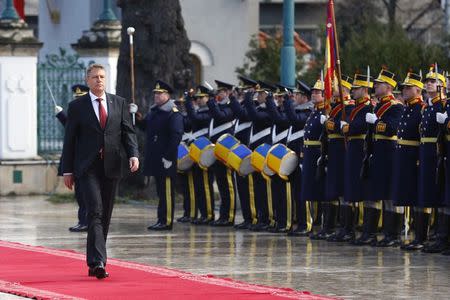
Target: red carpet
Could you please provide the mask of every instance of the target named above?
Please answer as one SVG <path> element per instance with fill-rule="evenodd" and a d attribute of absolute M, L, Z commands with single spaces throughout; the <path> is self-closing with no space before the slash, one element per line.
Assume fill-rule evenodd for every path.
<path fill-rule="evenodd" d="M 195 299 L 243 299 L 247 300 L 260 299 L 332 299 L 305 292 L 249 284 L 242 282 L 208 276 L 194 275 L 186 272 L 122 261 L 114 259 L 109 259 L 107 269 L 111 276 L 104 280 L 88 277 L 84 254 L 67 251 L 25 245 L 0 241 L 0 292 L 8 293 L 36 299 Z"/>

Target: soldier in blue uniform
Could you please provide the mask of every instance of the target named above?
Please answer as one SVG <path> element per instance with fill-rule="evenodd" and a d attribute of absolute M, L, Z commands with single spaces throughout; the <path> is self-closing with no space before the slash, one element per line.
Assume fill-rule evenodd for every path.
<path fill-rule="evenodd" d="M 240 82 L 239 86 L 230 97 L 230 107 L 234 114 L 236 121 L 234 129 L 234 135 L 242 144 L 249 146 L 250 134 L 252 124 L 251 120 L 243 103 L 245 92 L 253 90 L 257 86 L 257 82 L 248 78 L 239 76 Z M 257 223 L 257 216 L 255 196 L 254 190 L 255 190 L 253 174 L 249 174 L 248 176 L 241 176 L 236 173 L 236 186 L 240 201 L 242 214 L 244 220 L 242 223 L 235 225 L 235 229 L 249 229 L 250 226 Z"/>
<path fill-rule="evenodd" d="M 195 193 L 194 178 L 192 169 L 183 171 L 179 170 L 178 175 L 180 182 L 181 180 L 183 195 L 183 216 L 177 219 L 177 222 L 184 223 L 189 223 L 197 218 L 197 208 L 195 198 L 196 198 Z M 181 142 L 188 146 L 189 146 L 192 141 L 192 128 L 184 106 L 184 99 L 178 101 L 177 105 L 183 118 L 184 133 L 182 137 Z"/>
<path fill-rule="evenodd" d="M 310 100 L 311 91 L 309 86 L 298 80 L 296 87 L 293 92 L 293 98 L 286 94 L 283 103 L 284 110 L 291 126 L 287 139 L 287 147 L 295 152 L 299 159 L 299 165 L 293 173 L 290 180 L 292 188 L 292 198 L 295 214 L 294 218 L 297 222 L 297 226 L 295 230 L 291 230 L 287 235 L 294 236 L 307 236 L 311 233 L 312 227 L 312 219 L 311 215 L 310 202 L 301 201 L 301 189 L 302 174 L 300 165 L 302 164 L 302 158 L 301 156 L 303 145 L 304 128 L 308 117 L 313 109 L 313 104 Z"/>
<path fill-rule="evenodd" d="M 184 131 L 183 124 L 183 117 L 178 110 L 174 100 L 169 97 L 173 91 L 172 87 L 168 84 L 158 79 L 153 90 L 154 94 L 154 104 L 151 108 L 145 119 L 140 122 L 140 127 L 146 131 L 145 161 L 143 172 L 144 176 L 153 176 L 155 179 L 156 187 L 159 200 L 156 224 L 147 228 L 150 230 L 172 230 L 174 212 L 175 184 L 174 180 L 177 172 L 177 154 L 179 145 Z"/>
<path fill-rule="evenodd" d="M 444 206 L 449 194 L 449 175 L 448 158 L 446 162 L 445 181 L 445 191 L 443 192 L 438 182 L 436 169 L 438 160 L 438 136 L 441 134 L 448 135 L 448 112 L 449 108 L 445 96 L 446 81 L 444 75 L 437 73 L 434 66 L 426 76 L 426 90 L 429 97 L 429 104 L 423 112 L 421 127 L 420 163 L 419 176 L 419 183 L 418 206 L 424 209 L 424 218 L 426 222 L 429 218 L 430 208 L 437 210 L 437 218 L 436 238 L 434 242 L 424 245 L 422 251 L 428 253 L 440 253 L 446 251 L 449 247 L 448 243 L 449 231 L 449 210 Z M 449 143 L 447 142 L 445 146 L 448 154 Z"/>
<path fill-rule="evenodd" d="M 378 99 L 378 102 L 373 113 L 366 113 L 366 122 L 373 127 L 373 152 L 370 158 L 370 167 L 368 171 L 368 185 L 367 194 L 365 197 L 364 208 L 365 222 L 362 236 L 353 242 L 356 245 L 365 245 L 370 244 L 383 247 L 390 246 L 398 246 L 400 243 L 399 239 L 398 224 L 402 224 L 402 208 L 397 208 L 393 206 L 392 199 L 392 178 L 393 156 L 395 151 L 397 136 L 397 129 L 403 109 L 402 104 L 397 101 L 392 93 L 397 84 L 394 78 L 396 76 L 388 70 L 382 69 L 374 83 L 375 95 Z M 380 215 L 384 206 L 383 221 L 389 225 L 389 230 L 385 226 L 384 237 L 381 241 L 377 241 L 376 233 Z"/>
<path fill-rule="evenodd" d="M 267 111 L 266 101 L 270 92 L 268 87 L 263 87 L 257 85 L 255 89 L 257 98 L 256 105 L 253 99 L 255 95 L 253 92 L 246 92 L 244 99 L 244 103 L 249 117 L 252 121 L 251 134 L 250 133 L 249 148 L 254 151 L 262 143 L 272 144 L 271 130 L 273 125 L 273 121 Z M 250 226 L 250 230 L 259 231 L 268 229 L 270 225 L 274 225 L 273 215 L 272 206 L 272 199 L 270 182 L 265 180 L 261 173 L 253 173 L 254 193 L 256 202 L 257 216 L 257 224 L 253 224 Z"/>
<path fill-rule="evenodd" d="M 344 186 L 344 169 L 345 147 L 344 137 L 341 132 L 340 126 L 340 122 L 342 118 L 343 109 L 345 109 L 345 121 L 348 117 L 353 107 L 353 102 L 350 96 L 351 83 L 350 82 L 351 78 L 347 76 L 343 75 L 341 79 L 342 87 L 341 86 L 344 105 L 341 102 L 338 86 L 334 86 L 333 93 L 333 101 L 328 119 L 325 123 L 327 149 L 326 153 L 322 153 L 322 157 L 326 157 L 327 165 L 327 173 L 325 177 L 325 200 L 321 203 L 323 210 L 323 229 L 316 234 L 311 236 L 312 239 L 329 239 L 333 241 L 336 234 L 334 231 L 336 226 L 336 221 L 339 208 L 339 201 L 343 198 Z"/>
<path fill-rule="evenodd" d="M 360 174 L 364 156 L 364 143 L 368 129 L 368 125 L 365 120 L 366 113 L 371 112 L 371 103 L 369 95 L 369 90 L 373 87 L 373 83 L 367 75 L 355 74 L 352 86 L 352 92 L 355 99 L 355 105 L 348 118 L 347 122 L 341 120 L 341 129 L 347 140 L 347 146 L 344 163 L 344 193 L 343 210 L 341 224 L 342 228 L 340 232 L 335 236 L 334 241 L 339 242 L 352 242 L 355 237 L 355 220 L 358 213 L 359 205 L 362 205 L 363 195 L 363 183 L 361 179 Z"/>
<path fill-rule="evenodd" d="M 229 96 L 232 90 L 233 85 L 220 81 L 216 80 L 217 88 L 217 94 L 215 97 L 211 97 L 207 103 L 211 117 L 212 117 L 210 125 L 209 135 L 211 143 L 216 143 L 217 139 L 224 134 L 233 134 L 235 116 L 229 104 Z M 236 190 L 234 176 L 234 172 L 223 163 L 220 161 L 216 161 L 212 167 L 219 191 L 221 201 L 219 218 L 210 224 L 214 226 L 234 226 L 236 199 L 235 201 Z"/>
<path fill-rule="evenodd" d="M 75 225 L 69 228 L 69 231 L 74 232 L 87 232 L 88 228 L 87 215 L 86 207 L 82 197 L 81 191 L 77 182 L 79 181 L 75 176 L 75 198 L 77 202 L 78 206 L 78 211 L 77 215 L 78 219 L 78 223 Z M 80 84 L 76 84 L 71 87 L 73 93 L 73 97 L 77 98 L 86 94 L 89 92 L 89 87 Z M 67 118 L 66 114 L 61 106 L 55 106 L 55 116 L 60 122 L 64 126 L 65 126 Z M 58 176 L 63 176 L 61 168 L 63 163 L 60 163 L 58 170 Z M 61 155 L 60 162 L 63 158 Z"/>
<path fill-rule="evenodd" d="M 284 180 L 277 175 L 271 176 L 272 201 L 272 205 L 274 213 L 275 225 L 269 228 L 270 232 L 286 233 L 292 230 L 292 193 L 291 180 Z M 292 94 L 292 89 L 289 88 L 280 84 L 276 89 L 274 95 L 275 99 L 269 96 L 266 102 L 268 112 L 274 123 L 272 130 L 272 144 L 287 144 L 287 139 L 290 127 L 290 123 L 284 110 L 283 103 L 284 95 Z"/>
<path fill-rule="evenodd" d="M 409 72 L 401 86 L 403 87 L 402 94 L 406 106 L 401 117 L 397 133 L 398 140 L 394 156 L 392 194 L 393 204 L 396 206 L 414 207 L 415 211 L 414 218 L 416 226 L 415 233 L 415 240 L 411 243 L 406 245 L 402 245 L 402 249 L 413 250 L 420 249 L 423 245 L 423 218 L 423 214 L 421 209 L 417 207 L 417 184 L 412 184 L 418 182 L 418 169 L 420 137 L 419 127 L 422 117 L 423 102 L 422 97 L 423 86 L 421 75 Z M 400 230 L 394 226 L 401 226 L 401 224 L 388 224 L 384 223 L 385 230 L 397 230 L 392 232 L 395 234 Z M 408 220 L 405 217 L 405 231 L 409 228 Z"/>
<path fill-rule="evenodd" d="M 323 202 L 325 198 L 324 192 L 325 188 L 324 178 L 316 178 L 317 162 L 321 154 L 321 141 L 319 140 L 323 130 L 323 125 L 326 120 L 325 111 L 326 109 L 324 99 L 324 86 L 323 81 L 319 79 L 311 89 L 311 99 L 314 104 L 314 109 L 306 121 L 304 136 L 302 172 L 301 193 L 301 201 Z"/>
<path fill-rule="evenodd" d="M 188 93 L 186 96 L 185 101 L 186 110 L 192 127 L 192 139 L 195 140 L 200 137 L 209 137 L 209 128 L 211 120 L 211 117 L 207 103 L 209 99 L 209 89 L 201 85 L 199 85 L 196 89 L 194 96 Z M 198 225 L 205 225 L 214 221 L 214 199 L 213 184 L 214 176 L 211 169 L 205 170 L 201 169 L 198 165 L 193 165 L 194 183 L 196 194 L 197 206 L 200 212 L 200 218 L 193 220 L 192 223 Z M 195 109 L 193 105 L 193 98 L 197 98 L 198 109 Z"/>

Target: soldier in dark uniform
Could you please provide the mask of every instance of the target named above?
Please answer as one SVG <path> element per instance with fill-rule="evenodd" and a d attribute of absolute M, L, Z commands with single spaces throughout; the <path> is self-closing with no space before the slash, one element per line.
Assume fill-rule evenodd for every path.
<path fill-rule="evenodd" d="M 370 244 L 382 247 L 393 246 L 397 246 L 400 244 L 398 228 L 402 222 L 402 208 L 394 207 L 392 201 L 392 178 L 393 156 L 395 151 L 397 136 L 397 129 L 403 109 L 402 104 L 397 101 L 392 93 L 397 84 L 394 79 L 395 75 L 387 70 L 382 69 L 374 84 L 375 94 L 379 101 L 375 108 L 374 113 L 366 113 L 366 122 L 373 126 L 374 135 L 373 138 L 373 153 L 370 159 L 370 167 L 368 171 L 368 189 L 364 204 L 365 225 L 363 235 L 355 241 L 354 245 L 363 245 Z M 384 237 L 381 241 L 377 241 L 376 234 L 379 218 L 383 206 L 384 209 L 383 222 L 388 226 L 384 226 Z"/>
<path fill-rule="evenodd" d="M 266 101 L 269 93 L 267 85 L 265 88 L 257 85 L 255 89 L 257 98 L 257 103 L 256 105 L 253 99 L 255 95 L 252 91 L 245 94 L 244 103 L 249 117 L 252 121 L 251 134 L 250 133 L 249 148 L 254 151 L 262 143 L 272 144 L 272 139 L 271 132 L 273 121 L 267 111 Z M 260 173 L 253 173 L 252 175 L 254 186 L 254 193 L 256 202 L 257 216 L 257 224 L 253 224 L 250 226 L 250 230 L 259 231 L 268 229 L 268 227 L 274 225 L 272 206 L 272 198 L 270 181 L 266 180 Z"/>
<path fill-rule="evenodd" d="M 244 93 L 255 88 L 257 82 L 244 77 L 240 77 L 240 84 L 230 97 L 230 107 L 234 114 L 236 121 L 234 129 L 234 135 L 242 144 L 249 146 L 250 134 L 252 123 L 249 117 L 246 109 L 243 103 L 244 97 Z M 255 189 L 254 185 L 253 174 L 249 174 L 248 176 L 241 176 L 236 174 L 237 193 L 238 191 L 244 221 L 242 223 L 235 225 L 235 229 L 248 229 L 253 224 L 257 224 L 257 216 L 254 191 Z"/>
<path fill-rule="evenodd" d="M 323 125 L 326 121 L 324 95 L 324 86 L 323 81 L 319 79 L 311 89 L 311 99 L 314 104 L 314 109 L 307 119 L 305 127 L 303 151 L 302 176 L 301 189 L 301 201 L 323 202 L 325 199 L 324 190 L 325 192 L 325 185 L 324 178 L 316 178 L 317 162 L 321 154 L 321 141 L 319 140 L 322 133 Z"/>
<path fill-rule="evenodd" d="M 211 142 L 216 143 L 219 137 L 225 134 L 233 134 L 235 117 L 229 103 L 229 96 L 233 87 L 233 85 L 220 81 L 216 80 L 217 88 L 217 94 L 215 97 L 211 97 L 207 103 L 211 117 L 210 129 L 209 134 Z M 233 226 L 235 217 L 236 191 L 234 176 L 234 172 L 223 163 L 220 161 L 216 161 L 212 167 L 219 191 L 221 201 L 219 218 L 210 224 L 213 226 Z"/>
<path fill-rule="evenodd" d="M 415 207 L 415 211 L 414 218 L 416 226 L 415 233 L 415 240 L 411 243 L 406 245 L 402 245 L 402 249 L 417 250 L 423 247 L 424 238 L 423 225 L 423 210 L 417 207 L 417 184 L 412 184 L 418 182 L 418 170 L 420 137 L 419 128 L 422 116 L 422 111 L 424 104 L 422 98 L 423 85 L 421 75 L 409 72 L 401 86 L 403 87 L 402 94 L 406 106 L 401 117 L 397 133 L 398 138 L 396 149 L 394 156 L 392 192 L 393 204 L 396 206 L 404 206 L 408 212 L 409 208 Z M 409 230 L 409 225 L 408 218 L 405 218 L 405 230 Z"/>
<path fill-rule="evenodd" d="M 154 104 L 150 109 L 150 111 L 143 120 L 138 120 L 137 125 L 146 132 L 145 159 L 143 173 L 146 176 L 153 176 L 155 179 L 157 194 L 159 199 L 157 216 L 158 220 L 154 225 L 148 227 L 149 230 L 171 230 L 173 225 L 175 192 L 175 178 L 177 170 L 177 154 L 179 145 L 184 131 L 183 124 L 183 118 L 175 104 L 175 101 L 169 97 L 173 90 L 170 85 L 158 79 L 153 90 L 154 94 Z"/>
<path fill-rule="evenodd" d="M 366 75 L 356 74 L 352 84 L 352 92 L 355 99 L 355 106 L 350 114 L 347 122 L 341 121 L 341 128 L 347 139 L 347 147 L 345 155 L 344 168 L 344 192 L 343 211 L 341 223 L 342 229 L 335 237 L 334 241 L 339 242 L 352 242 L 355 237 L 355 218 L 358 212 L 359 205 L 362 205 L 363 195 L 363 182 L 361 179 L 360 174 L 364 156 L 364 143 L 366 136 L 368 125 L 365 120 L 366 113 L 371 112 L 372 107 L 369 95 L 369 91 L 373 86 L 373 82 Z"/>
<path fill-rule="evenodd" d="M 324 230 L 311 238 L 332 240 L 334 241 L 337 234 L 335 231 L 337 217 L 339 209 L 339 201 L 343 211 L 345 207 L 343 200 L 344 190 L 344 174 L 345 144 L 344 137 L 341 131 L 341 121 L 347 121 L 351 111 L 354 106 L 354 102 L 351 98 L 350 94 L 351 84 L 351 78 L 342 74 L 341 82 L 342 98 L 341 102 L 338 86 L 334 86 L 333 95 L 334 100 L 332 104 L 328 119 L 325 123 L 325 129 L 327 133 L 327 174 L 325 178 L 325 200 L 322 204 L 324 221 Z M 344 108 L 345 110 L 345 119 L 342 118 Z"/>
<path fill-rule="evenodd" d="M 182 184 L 183 198 L 183 216 L 177 219 L 177 222 L 184 223 L 189 223 L 197 218 L 197 211 L 194 181 L 194 177 L 192 169 L 184 171 L 178 171 L 178 178 Z M 192 128 L 184 106 L 184 99 L 178 101 L 177 105 L 183 117 L 183 121 L 184 133 L 181 142 L 188 146 L 189 146 L 192 141 Z"/>
<path fill-rule="evenodd" d="M 215 205 L 213 186 L 214 175 L 211 169 L 205 170 L 196 165 L 193 166 L 194 182 L 196 193 L 197 206 L 200 212 L 200 218 L 192 221 L 193 224 L 198 225 L 206 225 L 214 221 L 214 203 Z M 188 117 L 189 117 L 192 128 L 192 139 L 195 140 L 200 137 L 209 137 L 209 128 L 211 120 L 211 117 L 207 103 L 209 99 L 209 89 L 199 84 L 194 95 L 188 94 L 186 95 L 185 104 Z M 192 102 L 195 97 L 199 109 L 195 109 Z"/>
<path fill-rule="evenodd" d="M 69 231 L 74 232 L 87 232 L 88 228 L 87 213 L 85 204 L 82 197 L 81 190 L 78 183 L 78 180 L 75 176 L 75 198 L 77 202 L 78 206 L 78 212 L 77 216 L 78 218 L 78 222 L 76 225 L 69 228 Z M 77 98 L 86 94 L 89 92 L 89 87 L 84 85 L 78 84 L 72 86 L 73 97 Z M 64 126 L 65 126 L 67 118 L 66 114 L 61 106 L 55 106 L 55 116 L 60 122 Z M 58 168 L 58 176 L 62 176 L 62 169 L 61 171 L 62 164 L 60 164 Z M 59 161 L 62 161 L 62 155 Z"/>
<path fill-rule="evenodd" d="M 284 180 L 277 175 L 271 177 L 272 200 L 272 204 L 275 217 L 275 225 L 268 230 L 272 232 L 286 233 L 292 230 L 292 193 L 291 180 Z M 284 96 L 292 93 L 292 89 L 282 85 L 278 85 L 274 94 L 274 98 L 268 96 L 266 103 L 268 112 L 274 123 L 272 130 L 272 144 L 287 144 L 287 139 L 290 127 L 290 123 L 284 110 L 283 104 Z"/>
<path fill-rule="evenodd" d="M 304 128 L 308 117 L 313 109 L 313 103 L 309 100 L 311 92 L 310 87 L 301 81 L 297 81 L 296 89 L 293 92 L 293 99 L 289 95 L 285 95 L 283 104 L 286 115 L 290 122 L 291 126 L 287 139 L 287 147 L 295 152 L 299 159 L 299 165 L 291 175 L 292 196 L 294 205 L 297 222 L 297 228 L 288 232 L 288 235 L 295 236 L 308 236 L 312 229 L 312 219 L 311 215 L 310 202 L 308 204 L 304 201 L 301 201 L 301 187 L 302 175 L 301 170 L 302 158 L 301 156 L 303 144 Z"/>
<path fill-rule="evenodd" d="M 419 207 L 424 208 L 425 220 L 429 218 L 430 208 L 433 208 L 438 211 L 437 216 L 436 238 L 434 242 L 427 244 L 423 247 L 422 251 L 428 253 L 440 253 L 448 250 L 449 224 L 450 212 L 445 207 L 449 192 L 449 175 L 448 158 L 446 162 L 445 181 L 445 193 L 443 193 L 442 188 L 437 182 L 436 173 L 438 158 L 438 152 L 437 141 L 440 134 L 448 135 L 448 112 L 449 108 L 445 96 L 446 81 L 444 76 L 436 72 L 434 68 L 426 75 L 426 85 L 427 95 L 429 96 L 428 105 L 423 112 L 421 127 L 420 166 L 419 171 L 419 190 L 418 201 Z M 447 142 L 445 146 L 448 154 L 449 145 L 447 137 Z"/>

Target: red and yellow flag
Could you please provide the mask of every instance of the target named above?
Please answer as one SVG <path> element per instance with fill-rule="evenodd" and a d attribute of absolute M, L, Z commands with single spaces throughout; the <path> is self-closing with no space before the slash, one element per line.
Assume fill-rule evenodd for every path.
<path fill-rule="evenodd" d="M 324 75 L 325 73 L 324 83 L 324 87 L 325 99 L 328 103 L 331 101 L 333 94 L 333 81 L 335 77 L 336 60 L 336 56 L 335 31 L 333 19 L 334 19 L 334 5 L 333 0 L 329 0 L 327 10 L 326 36 L 325 58 Z"/>

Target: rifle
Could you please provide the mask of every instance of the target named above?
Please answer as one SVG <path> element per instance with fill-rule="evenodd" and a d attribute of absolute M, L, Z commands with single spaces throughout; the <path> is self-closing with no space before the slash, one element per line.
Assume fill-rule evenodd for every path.
<path fill-rule="evenodd" d="M 368 177 L 369 170 L 370 164 L 370 157 L 372 156 L 373 152 L 373 133 L 374 129 L 372 124 L 369 124 L 364 143 L 364 149 L 365 155 L 363 159 L 362 166 L 360 172 L 360 178 L 363 179 L 367 179 Z M 367 70 L 368 89 L 370 89 L 370 68 L 368 65 Z M 375 112 L 374 111 L 374 108 L 371 104 L 371 113 Z M 370 91 L 369 94 L 370 96 Z"/>
<path fill-rule="evenodd" d="M 445 167 L 446 147 L 446 143 L 445 124 L 439 124 L 439 129 L 437 137 L 437 153 L 438 155 L 436 171 L 436 183 L 440 194 L 443 195 L 445 186 Z M 435 66 L 436 78 L 437 90 L 440 100 L 439 102 L 442 104 L 442 94 L 441 85 L 439 84 L 438 73 L 438 67 L 436 62 Z M 445 105 L 443 105 L 441 112 L 445 114 Z"/>

